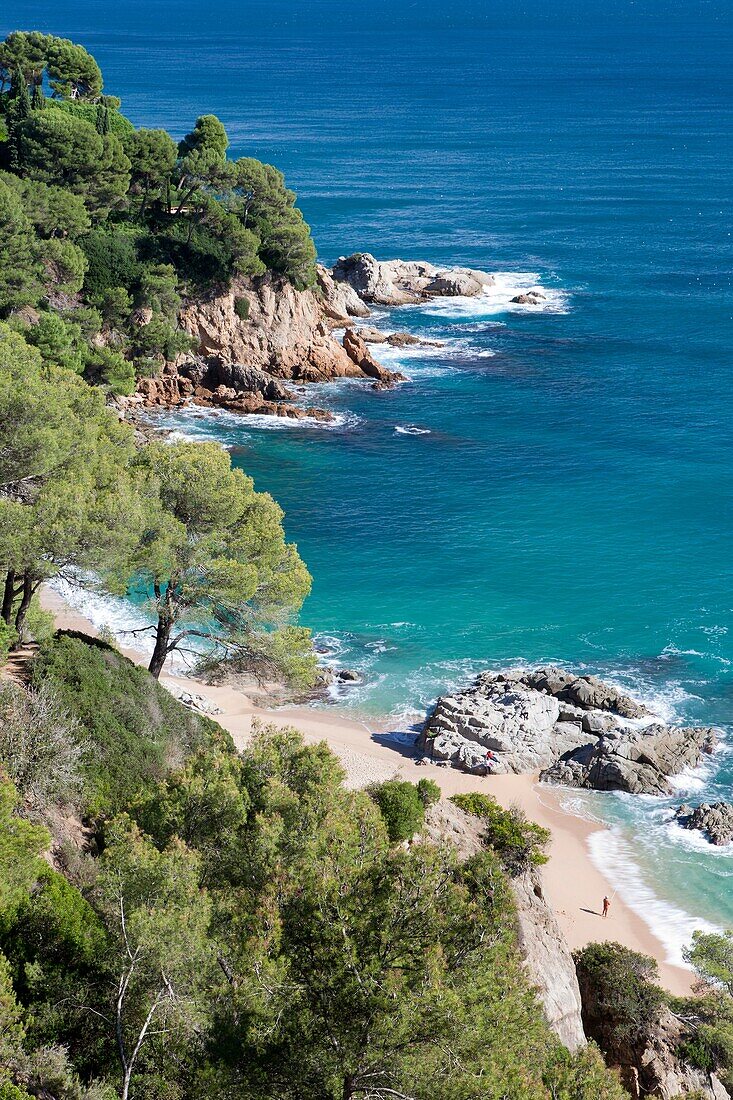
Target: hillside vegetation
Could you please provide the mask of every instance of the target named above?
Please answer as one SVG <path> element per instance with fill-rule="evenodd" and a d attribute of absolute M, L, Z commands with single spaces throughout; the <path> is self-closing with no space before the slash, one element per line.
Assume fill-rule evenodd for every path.
<path fill-rule="evenodd" d="M 224 288 L 234 276 L 277 272 L 303 288 L 315 279 L 315 250 L 310 233 L 279 170 L 250 157 L 227 160 L 228 138 L 222 123 L 214 115 L 202 115 L 178 144 L 162 129 L 137 129 L 120 111 L 120 99 L 103 93 L 103 78 L 96 62 L 81 45 L 36 32 L 13 32 L 0 45 L 0 319 L 7 318 L 41 354 L 46 363 L 71 369 L 114 393 L 131 393 L 137 376 L 155 374 L 163 364 L 191 347 L 190 338 L 177 326 L 181 294 Z"/>

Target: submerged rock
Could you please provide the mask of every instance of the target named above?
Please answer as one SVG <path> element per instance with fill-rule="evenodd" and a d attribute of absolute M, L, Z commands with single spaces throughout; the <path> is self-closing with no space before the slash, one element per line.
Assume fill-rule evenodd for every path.
<path fill-rule="evenodd" d="M 733 842 L 733 804 L 722 801 L 713 804 L 703 803 L 696 807 L 684 806 L 679 807 L 675 814 L 675 820 L 685 829 L 701 831 L 711 843 L 717 846 L 723 846 Z"/>
<path fill-rule="evenodd" d="M 439 699 L 424 728 L 420 742 L 424 752 L 434 759 L 447 761 L 470 772 L 483 772 L 489 750 L 495 755 L 490 767 L 493 772 L 540 772 L 544 781 L 594 789 L 666 794 L 672 790 L 669 777 L 697 764 L 716 744 L 715 731 L 709 728 L 668 727 L 657 723 L 641 728 L 630 723 L 652 717 L 646 708 L 614 687 L 593 676 L 579 677 L 553 665 L 530 671 L 518 670 L 501 673 L 485 672 L 468 689 Z"/>

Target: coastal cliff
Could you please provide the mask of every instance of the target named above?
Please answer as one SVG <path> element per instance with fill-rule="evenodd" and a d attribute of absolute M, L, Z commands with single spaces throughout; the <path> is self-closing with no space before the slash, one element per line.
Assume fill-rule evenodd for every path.
<path fill-rule="evenodd" d="M 314 287 L 298 288 L 287 278 L 272 272 L 233 280 L 225 290 L 187 296 L 182 302 L 177 321 L 193 344 L 193 355 L 184 353 L 153 376 L 139 379 L 135 396 L 117 399 L 124 410 L 138 405 L 172 407 L 193 403 L 220 406 L 239 412 L 330 420 L 330 412 L 305 403 L 304 398 L 278 383 L 288 382 L 305 386 L 347 378 L 370 380 L 375 389 L 388 388 L 406 379 L 404 375 L 382 366 L 367 345 L 388 342 L 396 347 L 421 342 L 407 333 L 385 333 L 358 324 L 371 314 L 368 303 L 396 305 L 448 296 L 474 296 L 493 283 L 491 274 L 459 268 L 442 270 L 424 262 L 378 261 L 364 253 L 339 262 L 332 271 L 318 264 Z M 144 331 L 152 317 L 143 313 L 138 319 Z"/>

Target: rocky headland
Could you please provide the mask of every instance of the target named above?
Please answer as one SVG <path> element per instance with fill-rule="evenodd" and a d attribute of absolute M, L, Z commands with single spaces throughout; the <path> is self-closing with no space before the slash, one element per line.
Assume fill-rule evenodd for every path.
<path fill-rule="evenodd" d="M 173 408 L 192 404 L 227 408 L 231 411 L 330 421 L 332 413 L 304 400 L 302 387 L 347 378 L 370 380 L 374 389 L 384 389 L 406 380 L 404 375 L 381 365 L 368 346 L 381 343 L 396 347 L 430 343 L 403 331 L 390 333 L 360 323 L 371 315 L 369 304 L 400 305 L 437 297 L 477 294 L 494 282 L 491 274 L 462 268 L 442 269 L 424 262 L 378 261 L 368 253 L 340 259 L 331 272 L 319 264 L 315 286 L 299 291 L 285 277 L 269 272 L 261 277 L 237 279 L 225 292 L 185 299 L 179 314 L 180 327 L 195 341 L 194 351 L 165 366 L 158 376 L 140 379 L 134 395 L 116 399 L 125 413 L 138 408 Z M 152 319 L 151 311 L 140 311 L 135 323 L 144 328 Z M 287 384 L 301 386 L 300 394 L 293 391 Z"/>
<path fill-rule="evenodd" d="M 671 777 L 700 763 L 717 745 L 716 731 L 708 727 L 679 727 L 662 724 L 640 703 L 594 676 L 579 676 L 552 666 L 529 671 L 485 672 L 468 689 L 439 699 L 419 739 L 424 753 L 434 759 L 447 761 L 472 773 L 486 770 L 488 752 L 493 753 L 492 772 L 539 773 L 543 782 L 600 790 L 615 790 L 662 795 L 673 793 Z"/>

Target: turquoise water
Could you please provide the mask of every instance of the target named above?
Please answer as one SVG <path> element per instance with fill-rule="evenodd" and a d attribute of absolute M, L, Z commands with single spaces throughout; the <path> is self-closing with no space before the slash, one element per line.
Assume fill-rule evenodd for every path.
<path fill-rule="evenodd" d="M 589 0 L 540 5 L 477 2 L 251 2 L 41 0 L 10 4 L 0 16 L 0 30 L 30 24 L 84 41 L 135 121 L 184 133 L 201 111 L 215 111 L 227 124 L 235 155 L 248 153 L 278 164 L 296 189 L 325 261 L 351 251 L 464 264 L 507 273 L 508 286 L 523 272 L 551 292 L 546 310 L 509 312 L 499 299 L 399 311 L 382 322 L 447 341 L 442 351 L 393 359 L 413 380 L 389 393 L 349 383 L 315 396 L 344 417 L 335 429 L 186 416 L 178 427 L 232 444 L 237 461 L 280 500 L 315 583 L 303 617 L 340 663 L 361 669 L 366 682 L 342 698 L 343 705 L 402 726 L 415 720 L 438 692 L 484 666 L 550 660 L 604 674 L 654 700 L 674 719 L 728 725 L 733 701 L 733 506 L 732 395 L 733 20 L 727 2 L 618 0 L 600 6 Z M 668 826 L 661 806 L 607 797 L 590 806 L 617 826 L 596 857 L 677 946 L 690 932 L 684 914 L 733 925 L 732 856 L 696 847 Z M 697 783 L 706 794 L 730 795 L 731 759 L 724 751 Z"/>

